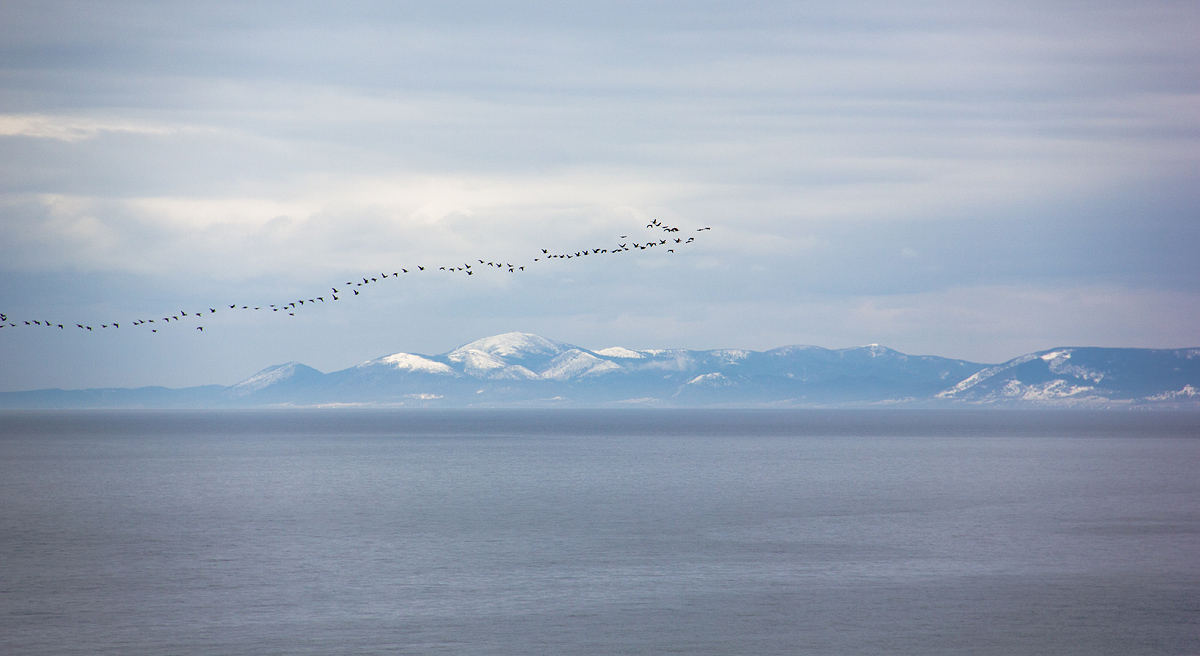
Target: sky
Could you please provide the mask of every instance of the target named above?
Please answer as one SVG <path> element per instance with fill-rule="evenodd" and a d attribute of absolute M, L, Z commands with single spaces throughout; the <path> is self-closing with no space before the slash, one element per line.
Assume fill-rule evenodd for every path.
<path fill-rule="evenodd" d="M 0 390 L 235 383 L 270 365 L 296 360 L 328 372 L 395 352 L 438 354 L 487 335 L 519 330 L 589 348 L 768 349 L 795 343 L 840 348 L 876 343 L 902 351 L 991 363 L 1063 345 L 1172 348 L 1200 346 L 1200 6 L 1194 2 L 929 1 L 749 2 L 294 2 L 4 0 L 0 2 L 0 311 L 20 325 L 0 330 Z M 481 259 L 530 264 L 524 272 L 442 273 L 376 281 L 356 295 L 285 316 L 253 310 L 209 313 L 202 330 L 174 321 L 155 334 L 131 321 L 240 304 L 264 306 L 311 298 L 337 284 L 420 264 L 435 267 Z M 655 220 L 697 238 L 685 247 L 550 261 L 533 257 L 645 237 Z M 48 320 L 71 328 L 24 327 L 23 320 Z"/>

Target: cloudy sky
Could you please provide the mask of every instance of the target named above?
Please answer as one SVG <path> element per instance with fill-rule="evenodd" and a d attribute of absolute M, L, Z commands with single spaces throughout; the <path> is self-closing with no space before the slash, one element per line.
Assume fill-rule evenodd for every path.
<path fill-rule="evenodd" d="M 0 1 L 0 310 L 12 319 L 93 324 L 126 322 L 118 329 L 7 328 L 0 332 L 0 389 L 233 383 L 266 366 L 296 360 L 329 372 L 396 351 L 436 354 L 485 335 L 521 330 L 591 348 L 771 348 L 794 343 L 840 348 L 876 342 L 902 351 L 994 362 L 1057 345 L 1200 347 L 1200 5 L 1194 2 L 923 1 L 755 2 L 135 2 Z M 689 231 L 711 225 L 690 247 L 538 264 L 519 274 L 429 275 L 367 286 L 361 295 L 296 314 L 225 312 L 206 318 L 204 332 L 174 322 L 156 334 L 129 321 L 236 303 L 282 303 L 328 291 L 327 285 L 406 267 L 486 260 L 528 263 L 542 251 L 612 245 L 655 220 Z"/>

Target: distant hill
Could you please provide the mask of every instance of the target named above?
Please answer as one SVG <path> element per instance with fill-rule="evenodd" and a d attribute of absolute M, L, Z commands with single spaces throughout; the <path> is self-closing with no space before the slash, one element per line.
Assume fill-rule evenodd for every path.
<path fill-rule="evenodd" d="M 1025 355 L 996 366 L 985 368 L 937 395 L 939 399 L 988 404 L 1018 403 L 1086 406 L 1145 405 L 1200 405 L 1200 349 L 1138 349 L 1079 347 L 1053 349 Z"/>
<path fill-rule="evenodd" d="M 0 393 L 0 408 L 210 408 L 296 406 L 511 407 L 871 407 L 1083 407 L 1200 408 L 1200 349 L 1125 349 L 1082 347 L 1058 348 L 1025 355 L 996 366 L 938 357 L 908 355 L 877 345 L 832 350 L 811 346 L 787 346 L 768 351 L 607 348 L 595 351 L 525 333 L 508 333 L 480 339 L 440 355 L 396 353 L 328 374 L 295 362 L 270 367 L 233 386 L 208 386 L 179 389 L 162 388 L 58 390 Z"/>

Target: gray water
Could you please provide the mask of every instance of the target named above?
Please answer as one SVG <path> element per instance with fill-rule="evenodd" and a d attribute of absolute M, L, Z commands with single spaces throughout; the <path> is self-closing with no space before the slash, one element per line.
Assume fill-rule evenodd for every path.
<path fill-rule="evenodd" d="M 22 654 L 1200 654 L 1200 416 L 1153 413 L 756 412 L 728 411 L 0 413 L 0 654 Z"/>

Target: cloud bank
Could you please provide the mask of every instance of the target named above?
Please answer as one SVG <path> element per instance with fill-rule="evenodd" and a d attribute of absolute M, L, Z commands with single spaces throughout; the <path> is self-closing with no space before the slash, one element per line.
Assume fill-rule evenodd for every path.
<path fill-rule="evenodd" d="M 425 283 L 287 328 L 231 323 L 203 337 L 81 339 L 14 332 L 0 338 L 6 388 L 232 381 L 271 363 L 298 359 L 330 370 L 393 351 L 442 352 L 485 334 L 522 330 L 589 346 L 769 348 L 795 342 L 837 347 L 876 342 L 902 350 L 993 362 L 1059 344 L 1177 347 L 1200 345 L 1198 174 L 1200 128 L 1200 11 L 1191 3 L 829 3 L 589 3 L 585 8 L 543 3 L 316 4 L 157 2 L 10 2 L 0 9 L 0 308 L 9 314 L 104 317 L 242 297 L 297 294 L 327 280 L 417 259 L 512 257 L 611 238 L 655 220 L 715 228 L 702 244 L 671 261 L 651 257 L 627 265 L 562 267 L 518 279 Z M 179 364 L 171 381 L 146 373 L 164 357 Z"/>

